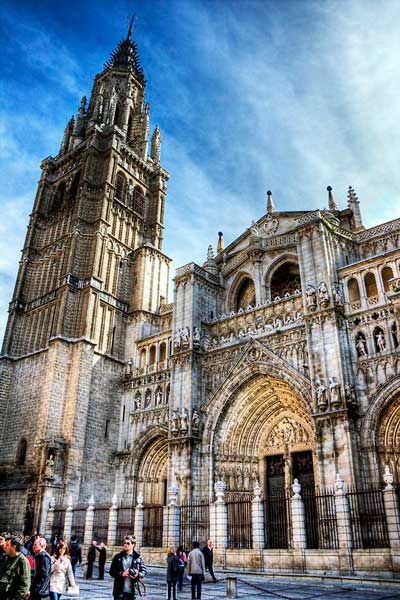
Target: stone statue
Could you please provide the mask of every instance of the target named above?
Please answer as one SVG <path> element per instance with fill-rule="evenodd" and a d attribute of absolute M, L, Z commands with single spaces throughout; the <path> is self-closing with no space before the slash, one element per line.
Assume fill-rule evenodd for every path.
<path fill-rule="evenodd" d="M 316 380 L 315 383 L 316 389 L 317 403 L 318 407 L 322 409 L 323 411 L 327 406 L 328 402 L 327 401 L 327 389 L 325 385 L 319 380 Z"/>
<path fill-rule="evenodd" d="M 193 346 L 195 347 L 199 347 L 200 345 L 201 333 L 198 327 L 194 327 L 193 332 Z"/>
<path fill-rule="evenodd" d="M 180 335 L 182 347 L 188 347 L 190 343 L 190 331 L 188 327 L 185 327 L 181 330 Z"/>
<path fill-rule="evenodd" d="M 194 430 L 198 430 L 200 426 L 200 416 L 197 410 L 193 410 L 192 417 L 192 429 Z"/>
<path fill-rule="evenodd" d="M 308 284 L 306 290 L 306 301 L 307 307 L 311 310 L 315 310 L 316 306 L 316 293 L 315 289 L 312 285 Z"/>
<path fill-rule="evenodd" d="M 203 344 L 204 346 L 204 350 L 208 351 L 211 347 L 211 341 L 209 336 L 207 334 L 204 338 Z"/>
<path fill-rule="evenodd" d="M 362 357 L 368 355 L 366 344 L 366 341 L 361 335 L 356 342 L 356 347 L 358 354 L 358 356 Z"/>
<path fill-rule="evenodd" d="M 329 305 L 329 296 L 328 289 L 325 283 L 326 282 L 321 282 L 318 288 L 318 293 L 320 305 L 323 307 L 325 307 Z"/>
<path fill-rule="evenodd" d="M 176 433 L 179 431 L 180 425 L 180 419 L 179 414 L 177 410 L 174 410 L 172 414 L 172 422 L 171 431 L 175 433 Z"/>
<path fill-rule="evenodd" d="M 135 397 L 135 409 L 139 410 L 140 409 L 142 408 L 142 400 L 140 395 L 139 395 Z"/>
<path fill-rule="evenodd" d="M 188 412 L 186 408 L 183 408 L 181 413 L 180 420 L 180 425 L 181 431 L 187 431 L 188 429 Z"/>
<path fill-rule="evenodd" d="M 181 335 L 180 330 L 177 330 L 174 336 L 174 347 L 175 349 L 179 349 L 181 345 Z"/>
<path fill-rule="evenodd" d="M 386 346 L 385 337 L 382 331 L 378 331 L 376 335 L 375 336 L 376 342 L 380 353 L 386 350 Z"/>
<path fill-rule="evenodd" d="M 54 474 L 54 467 L 55 463 L 53 454 L 50 454 L 46 461 L 45 468 L 45 477 L 51 478 Z"/>
<path fill-rule="evenodd" d="M 330 395 L 331 405 L 333 408 L 337 408 L 340 405 L 341 401 L 340 392 L 340 388 L 339 383 L 335 381 L 335 377 L 330 377 L 329 380 L 329 385 Z"/>
<path fill-rule="evenodd" d="M 257 224 L 253 221 L 251 227 L 251 231 L 252 235 L 259 237 L 260 236 L 260 232 Z"/>
<path fill-rule="evenodd" d="M 335 305 L 339 306 L 343 306 L 343 298 L 342 293 L 339 286 L 338 285 L 334 285 L 332 289 L 333 299 Z"/>
<path fill-rule="evenodd" d="M 354 387 L 353 385 L 346 383 L 345 386 L 345 395 L 346 403 L 349 404 L 354 404 L 356 403 L 356 399 Z"/>

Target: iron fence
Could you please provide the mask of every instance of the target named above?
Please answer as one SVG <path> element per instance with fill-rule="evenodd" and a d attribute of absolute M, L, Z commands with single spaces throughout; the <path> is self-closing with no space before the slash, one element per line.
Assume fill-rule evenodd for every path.
<path fill-rule="evenodd" d="M 118 512 L 117 528 L 116 537 L 116 545 L 122 545 L 125 537 L 129 535 L 134 535 L 134 520 L 135 510 L 132 505 L 125 506 L 123 505 L 119 507 Z"/>
<path fill-rule="evenodd" d="M 290 502 L 291 494 L 288 492 L 283 492 L 282 494 L 270 496 L 263 501 L 264 507 L 264 519 L 265 547 L 269 549 L 286 549 L 291 547 L 292 543 L 292 533 L 291 506 Z"/>
<path fill-rule="evenodd" d="M 148 547 L 162 547 L 163 527 L 163 506 L 159 505 L 151 505 L 143 507 L 143 546 Z"/>
<path fill-rule="evenodd" d="M 253 541 L 252 532 L 252 501 L 248 499 L 242 499 L 238 500 L 233 500 L 226 503 L 227 511 L 227 547 L 230 549 L 248 549 L 252 548 Z"/>
<path fill-rule="evenodd" d="M 193 541 L 199 541 L 201 548 L 206 544 L 210 534 L 209 535 L 210 508 L 208 502 L 191 502 L 193 503 L 183 504 L 180 507 L 180 544 L 188 551 L 192 546 Z"/>
<path fill-rule="evenodd" d="M 384 506 L 383 493 L 381 489 L 350 489 L 347 494 L 349 502 L 350 516 L 352 529 L 353 547 L 358 549 L 375 548 L 385 548 L 389 547 L 389 540 Z"/>
<path fill-rule="evenodd" d="M 53 524 L 52 525 L 51 539 L 53 539 L 56 534 L 58 538 L 63 537 L 64 526 L 65 520 L 65 509 L 55 509 L 54 512 Z"/>
<path fill-rule="evenodd" d="M 84 538 L 85 521 L 86 515 L 87 506 L 83 507 L 78 505 L 73 511 L 72 517 L 72 521 L 71 534 L 76 536 L 78 540 L 82 542 Z"/>
<path fill-rule="evenodd" d="M 109 511 L 109 507 L 103 507 L 99 506 L 94 509 L 93 532 L 93 539 L 99 542 L 107 543 L 108 527 Z"/>
<path fill-rule="evenodd" d="M 328 489 L 320 492 L 313 490 L 304 490 L 302 497 L 304 505 L 306 536 L 307 548 L 314 549 L 337 549 L 339 546 L 338 538 L 337 521 L 335 505 L 335 495 L 333 490 Z"/>

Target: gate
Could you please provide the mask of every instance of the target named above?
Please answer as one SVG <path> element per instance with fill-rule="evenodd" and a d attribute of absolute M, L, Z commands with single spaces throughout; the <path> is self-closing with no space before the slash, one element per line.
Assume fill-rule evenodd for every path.
<path fill-rule="evenodd" d="M 347 495 L 349 502 L 350 515 L 353 539 L 353 547 L 358 549 L 375 548 L 385 548 L 389 547 L 389 541 L 387 527 L 386 517 L 384 508 L 383 493 L 381 489 L 367 489 L 359 490 L 351 489 Z"/>
<path fill-rule="evenodd" d="M 98 542 L 102 542 L 107 543 L 109 510 L 109 507 L 97 507 L 94 509 L 93 532 L 93 539 Z"/>
<path fill-rule="evenodd" d="M 143 507 L 143 515 L 144 519 L 143 530 L 143 546 L 160 548 L 162 547 L 163 527 L 163 505 L 151 505 Z"/>
<path fill-rule="evenodd" d="M 304 507 L 307 548 L 314 549 L 337 549 L 339 546 L 338 541 L 337 522 L 335 504 L 335 496 L 333 490 L 325 490 L 318 493 L 311 490 L 305 490 L 302 496 Z"/>
<path fill-rule="evenodd" d="M 227 547 L 230 549 L 248 549 L 252 548 L 252 500 L 245 498 L 241 498 L 241 499 L 226 501 L 227 511 L 227 536 L 228 542 Z"/>
<path fill-rule="evenodd" d="M 64 526 L 65 520 L 65 509 L 55 509 L 54 512 L 54 516 L 51 535 L 51 539 L 53 539 L 56 534 L 58 538 L 63 537 Z"/>
<path fill-rule="evenodd" d="M 191 503 L 180 505 L 180 545 L 182 545 L 185 550 L 191 549 L 193 541 L 198 541 L 201 547 L 205 546 L 209 538 L 209 522 L 210 518 L 209 507 L 209 502 Z"/>
<path fill-rule="evenodd" d="M 264 519 L 265 547 L 269 549 L 286 549 L 291 547 L 292 534 L 291 511 L 291 506 L 290 502 L 291 492 L 283 492 L 280 494 L 272 495 L 263 501 L 264 507 Z"/>
<path fill-rule="evenodd" d="M 78 506 L 73 510 L 72 521 L 71 534 L 76 536 L 79 541 L 83 542 L 84 537 L 85 521 L 87 506 Z"/>
<path fill-rule="evenodd" d="M 118 510 L 118 519 L 117 523 L 116 544 L 121 546 L 125 537 L 129 535 L 134 535 L 134 519 L 135 509 L 130 505 L 127 506 L 121 505 Z"/>

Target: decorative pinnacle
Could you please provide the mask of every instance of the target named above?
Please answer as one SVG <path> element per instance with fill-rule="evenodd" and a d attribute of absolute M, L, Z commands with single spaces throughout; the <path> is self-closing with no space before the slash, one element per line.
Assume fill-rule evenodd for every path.
<path fill-rule="evenodd" d="M 219 231 L 221 232 L 218 232 L 218 238 L 217 249 L 217 253 L 219 253 L 224 250 L 224 245 L 223 232 Z"/>
<path fill-rule="evenodd" d="M 337 205 L 334 197 L 332 193 L 332 186 L 328 185 L 330 186 L 327 186 L 328 196 L 328 206 L 329 210 L 336 211 L 337 209 Z"/>
<path fill-rule="evenodd" d="M 349 204 L 353 202 L 358 202 L 358 198 L 356 193 L 352 186 L 349 186 L 347 195 Z"/>
<path fill-rule="evenodd" d="M 274 200 L 273 202 L 272 193 L 269 189 L 267 192 L 267 213 L 270 214 L 275 211 Z"/>
<path fill-rule="evenodd" d="M 134 13 L 131 18 L 130 21 L 127 35 L 126 39 L 131 39 L 132 35 L 133 25 L 136 19 L 136 13 Z"/>

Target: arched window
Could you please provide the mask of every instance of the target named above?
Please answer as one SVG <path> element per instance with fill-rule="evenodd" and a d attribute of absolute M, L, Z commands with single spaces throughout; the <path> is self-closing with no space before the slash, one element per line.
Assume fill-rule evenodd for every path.
<path fill-rule="evenodd" d="M 134 133 L 133 118 L 132 113 L 131 111 L 128 119 L 127 136 L 127 140 L 129 141 L 133 141 Z"/>
<path fill-rule="evenodd" d="M 16 458 L 16 462 L 18 466 L 22 466 L 25 464 L 27 448 L 27 441 L 25 438 L 21 438 L 21 439 L 18 446 Z"/>
<path fill-rule="evenodd" d="M 122 122 L 123 112 L 120 103 L 117 103 L 114 116 L 114 124 L 118 126 L 120 128 L 122 128 Z"/>
<path fill-rule="evenodd" d="M 391 327 L 391 332 L 393 344 L 394 348 L 397 348 L 399 345 L 397 330 L 397 326 L 396 322 L 394 322 Z"/>
<path fill-rule="evenodd" d="M 386 266 L 382 269 L 381 274 L 384 291 L 386 292 L 390 291 L 390 286 L 389 282 L 393 277 L 393 272 L 391 268 L 392 267 Z"/>
<path fill-rule="evenodd" d="M 165 401 L 168 405 L 169 402 L 170 394 L 170 384 L 167 384 L 165 394 Z"/>
<path fill-rule="evenodd" d="M 164 342 L 160 344 L 160 362 L 164 362 L 166 359 L 166 345 Z"/>
<path fill-rule="evenodd" d="M 60 208 L 63 203 L 65 197 L 66 189 L 66 182 L 62 181 L 58 186 L 55 192 L 53 200 L 52 205 L 50 208 L 51 211 L 56 211 Z"/>
<path fill-rule="evenodd" d="M 245 277 L 240 284 L 236 294 L 235 308 L 237 312 L 240 309 L 246 309 L 250 306 L 255 307 L 256 302 L 255 295 L 255 287 L 253 281 L 249 277 Z"/>
<path fill-rule="evenodd" d="M 149 359 L 149 364 L 151 365 L 155 363 L 156 361 L 156 348 L 153 344 L 150 348 Z"/>
<path fill-rule="evenodd" d="M 355 278 L 351 278 L 348 283 L 348 291 L 350 303 L 354 303 L 360 301 L 360 295 L 359 286 L 357 281 Z"/>
<path fill-rule="evenodd" d="M 384 332 L 382 328 L 380 327 L 376 327 L 373 332 L 374 343 L 375 345 L 375 350 L 377 353 L 384 352 L 386 349 L 386 340 Z"/>
<path fill-rule="evenodd" d="M 116 189 L 115 194 L 118 200 L 124 202 L 125 198 L 126 186 L 126 179 L 124 175 L 122 173 L 118 173 L 116 179 Z"/>
<path fill-rule="evenodd" d="M 70 186 L 69 189 L 69 196 L 71 199 L 75 199 L 77 195 L 81 176 L 81 172 L 79 170 L 74 176 Z"/>
<path fill-rule="evenodd" d="M 375 297 L 379 294 L 378 293 L 375 276 L 373 273 L 370 272 L 365 275 L 364 280 L 365 288 L 367 297 L 370 298 Z"/>
<path fill-rule="evenodd" d="M 301 282 L 298 264 L 294 262 L 285 262 L 276 269 L 271 278 L 270 289 L 271 300 L 277 298 L 281 299 L 290 295 L 300 292 L 301 288 Z"/>
<path fill-rule="evenodd" d="M 147 350 L 143 349 L 140 352 L 140 368 L 141 368 L 145 367 L 146 361 L 146 351 Z"/>
<path fill-rule="evenodd" d="M 132 205 L 132 210 L 133 210 L 137 213 L 142 216 L 144 215 L 145 207 L 145 197 L 141 188 L 137 186 L 136 186 L 133 192 Z"/>

